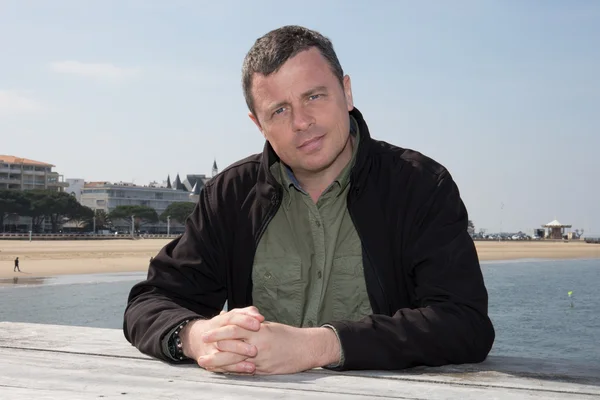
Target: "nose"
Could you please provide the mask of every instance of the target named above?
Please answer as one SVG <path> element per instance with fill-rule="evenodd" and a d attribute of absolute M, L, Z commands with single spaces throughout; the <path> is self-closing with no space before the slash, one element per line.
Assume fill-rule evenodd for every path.
<path fill-rule="evenodd" d="M 292 127 L 295 132 L 299 132 L 308 130 L 313 123 L 314 125 L 314 118 L 311 114 L 307 112 L 304 107 L 295 107 L 292 112 Z"/>

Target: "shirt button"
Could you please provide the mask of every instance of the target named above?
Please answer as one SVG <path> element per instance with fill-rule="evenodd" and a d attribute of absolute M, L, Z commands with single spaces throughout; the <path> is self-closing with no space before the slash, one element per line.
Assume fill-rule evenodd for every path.
<path fill-rule="evenodd" d="M 316 220 L 316 226 L 319 227 L 321 226 L 321 224 L 319 220 Z"/>
<path fill-rule="evenodd" d="M 266 279 L 270 279 L 272 277 L 271 273 L 267 272 L 268 273 L 264 273 L 266 274 L 264 275 Z"/>
<path fill-rule="evenodd" d="M 320 271 L 319 270 L 317 274 L 319 279 L 323 278 L 322 277 L 322 272 Z"/>

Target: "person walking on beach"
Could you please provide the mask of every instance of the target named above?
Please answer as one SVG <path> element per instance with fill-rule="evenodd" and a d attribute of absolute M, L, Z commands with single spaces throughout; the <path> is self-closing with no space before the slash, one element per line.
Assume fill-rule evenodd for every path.
<path fill-rule="evenodd" d="M 14 261 L 14 267 L 13 272 L 21 272 L 19 266 L 19 259 L 17 256 L 16 259 Z"/>

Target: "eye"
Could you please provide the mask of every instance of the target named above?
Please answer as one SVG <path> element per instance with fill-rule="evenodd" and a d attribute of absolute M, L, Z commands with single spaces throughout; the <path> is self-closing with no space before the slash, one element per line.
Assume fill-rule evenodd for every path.
<path fill-rule="evenodd" d="M 309 100 L 314 100 L 322 96 L 319 94 L 315 94 L 310 96 L 309 95 Z"/>
<path fill-rule="evenodd" d="M 282 113 L 282 112 L 286 110 L 284 109 L 286 108 L 282 107 L 277 109 L 273 112 L 273 115 L 277 115 Z"/>

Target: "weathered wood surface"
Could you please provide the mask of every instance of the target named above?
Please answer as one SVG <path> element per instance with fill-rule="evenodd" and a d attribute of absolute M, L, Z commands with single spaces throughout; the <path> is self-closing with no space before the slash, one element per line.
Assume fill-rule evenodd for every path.
<path fill-rule="evenodd" d="M 240 377 L 208 373 L 192 365 L 174 366 L 152 359 L 142 354 L 126 342 L 121 330 L 0 322 L 0 400 L 41 399 L 143 399 L 336 399 L 563 399 L 600 399 L 600 368 L 571 365 L 563 363 L 504 357 L 491 357 L 481 364 L 414 369 L 396 372 L 384 372 L 374 371 L 337 373 L 319 369 L 295 375 L 263 377 Z"/>

